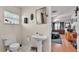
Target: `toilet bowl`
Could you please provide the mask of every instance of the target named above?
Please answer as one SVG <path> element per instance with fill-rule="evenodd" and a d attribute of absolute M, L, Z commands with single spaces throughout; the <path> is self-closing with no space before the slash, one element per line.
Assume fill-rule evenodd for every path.
<path fill-rule="evenodd" d="M 18 48 L 19 50 L 20 44 L 18 43 L 14 43 L 10 45 L 9 46 L 9 50 L 12 52 L 17 52 Z"/>
<path fill-rule="evenodd" d="M 5 46 L 7 51 L 12 52 L 17 52 L 20 46 L 19 42 L 18 44 L 15 38 L 6 38 L 8 39 L 3 39 L 4 45 Z"/>

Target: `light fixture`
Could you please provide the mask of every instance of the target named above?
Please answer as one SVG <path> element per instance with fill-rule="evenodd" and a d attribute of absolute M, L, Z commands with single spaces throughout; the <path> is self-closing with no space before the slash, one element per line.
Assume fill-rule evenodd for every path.
<path fill-rule="evenodd" d="M 59 21 L 61 19 L 54 19 L 53 22 Z"/>

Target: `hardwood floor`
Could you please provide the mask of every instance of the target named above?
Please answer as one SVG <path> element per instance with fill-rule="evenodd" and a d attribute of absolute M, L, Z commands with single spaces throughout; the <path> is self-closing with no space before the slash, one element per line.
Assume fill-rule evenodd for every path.
<path fill-rule="evenodd" d="M 68 42 L 65 38 L 65 35 L 60 35 L 62 42 L 62 44 L 52 44 L 51 48 L 52 46 L 52 52 L 76 52 L 76 50 L 73 46 L 73 45 Z"/>

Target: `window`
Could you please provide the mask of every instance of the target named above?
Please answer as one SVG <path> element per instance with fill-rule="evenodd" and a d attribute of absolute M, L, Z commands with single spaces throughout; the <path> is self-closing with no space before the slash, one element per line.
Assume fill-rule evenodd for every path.
<path fill-rule="evenodd" d="M 19 24 L 19 15 L 16 14 L 8 11 L 4 11 L 4 23 L 13 24 Z"/>
<path fill-rule="evenodd" d="M 54 22 L 56 23 L 52 23 L 52 26 L 53 30 L 63 30 L 64 28 L 64 22 Z"/>
<path fill-rule="evenodd" d="M 57 22 L 55 24 L 55 30 L 59 30 L 60 28 L 60 24 L 61 23 Z"/>

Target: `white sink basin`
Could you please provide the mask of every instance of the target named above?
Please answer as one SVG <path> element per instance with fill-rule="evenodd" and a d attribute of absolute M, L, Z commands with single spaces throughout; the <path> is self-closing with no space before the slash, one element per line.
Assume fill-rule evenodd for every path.
<path fill-rule="evenodd" d="M 32 39 L 33 38 L 37 40 L 46 40 L 47 38 L 47 36 L 41 35 L 32 35 Z"/>
<path fill-rule="evenodd" d="M 47 39 L 47 36 L 37 34 L 33 34 L 35 35 L 31 35 L 33 36 L 31 37 L 37 41 L 37 50 L 38 52 L 42 52 L 43 41 Z"/>

